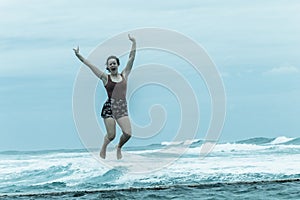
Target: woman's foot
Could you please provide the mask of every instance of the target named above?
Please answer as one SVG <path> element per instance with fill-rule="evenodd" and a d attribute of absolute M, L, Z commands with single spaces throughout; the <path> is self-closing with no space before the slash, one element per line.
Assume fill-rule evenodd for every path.
<path fill-rule="evenodd" d="M 102 148 L 100 152 L 100 157 L 103 159 L 107 158 L 106 157 L 106 148 Z"/>
<path fill-rule="evenodd" d="M 117 158 L 118 160 L 122 159 L 122 157 L 121 148 L 117 147 Z"/>

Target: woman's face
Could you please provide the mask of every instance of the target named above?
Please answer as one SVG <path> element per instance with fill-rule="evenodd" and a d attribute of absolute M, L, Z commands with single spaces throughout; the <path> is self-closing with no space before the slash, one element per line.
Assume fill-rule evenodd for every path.
<path fill-rule="evenodd" d="M 110 74 L 114 74 L 118 73 L 118 68 L 119 66 L 116 59 L 112 58 L 108 60 L 107 65 L 108 70 L 112 73 Z"/>

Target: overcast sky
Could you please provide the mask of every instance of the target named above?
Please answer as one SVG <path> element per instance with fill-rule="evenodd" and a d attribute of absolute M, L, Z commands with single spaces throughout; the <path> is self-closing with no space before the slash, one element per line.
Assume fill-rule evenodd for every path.
<path fill-rule="evenodd" d="M 299 116 L 300 112 L 300 12 L 300 1 L 233 1 L 181 1 L 183 0 L 141 2 L 137 0 L 131 1 L 77 1 L 55 0 L 48 1 L 28 0 L 21 1 L 13 0 L 0 0 L 0 110 L 0 150 L 26 150 L 68 148 L 82 148 L 73 120 L 72 107 L 72 99 L 73 85 L 81 65 L 73 55 L 72 48 L 80 44 L 82 54 L 87 56 L 101 43 L 119 33 L 145 27 L 156 27 L 177 31 L 191 38 L 203 47 L 214 62 L 223 79 L 227 100 L 226 120 L 221 137 L 221 141 L 234 141 L 254 137 L 275 137 L 279 136 L 298 137 L 300 130 Z M 200 138 L 204 134 L 209 122 L 208 101 L 203 100 L 201 105 L 205 118 L 200 124 Z M 158 137 L 140 144 L 159 143 L 170 139 L 162 135 L 175 129 L 170 125 L 175 118 L 169 117 L 170 122 Z M 95 108 L 98 114 L 104 100 L 104 90 L 99 86 Z M 137 52 L 137 64 L 147 64 L 152 54 Z M 131 111 L 133 119 L 142 123 L 141 119 L 137 120 L 138 110 L 133 107 Z M 128 145 L 139 145 L 137 140 L 132 140 Z M 166 109 L 178 109 L 169 104 Z M 155 62 L 166 64 L 162 59 Z M 102 119 L 98 118 L 100 125 Z M 188 73 L 186 69 L 182 73 Z M 139 97 L 143 98 L 142 92 Z"/>

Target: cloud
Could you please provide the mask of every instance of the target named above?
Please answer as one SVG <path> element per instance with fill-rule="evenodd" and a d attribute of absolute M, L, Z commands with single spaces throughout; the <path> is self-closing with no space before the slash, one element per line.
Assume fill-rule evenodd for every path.
<path fill-rule="evenodd" d="M 296 74 L 300 72 L 299 68 L 298 68 L 294 66 L 289 65 L 285 66 L 282 66 L 273 68 L 270 70 L 265 72 L 264 74 L 268 75 L 272 75 L 287 74 Z"/>

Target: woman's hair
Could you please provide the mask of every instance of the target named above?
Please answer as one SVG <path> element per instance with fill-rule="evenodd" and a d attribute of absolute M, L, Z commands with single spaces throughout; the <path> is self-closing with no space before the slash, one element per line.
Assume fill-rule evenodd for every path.
<path fill-rule="evenodd" d="M 120 65 L 120 62 L 118 57 L 113 55 L 112 55 L 108 57 L 106 61 L 106 65 L 108 65 L 108 61 L 111 59 L 115 59 L 116 60 L 118 65 Z"/>

